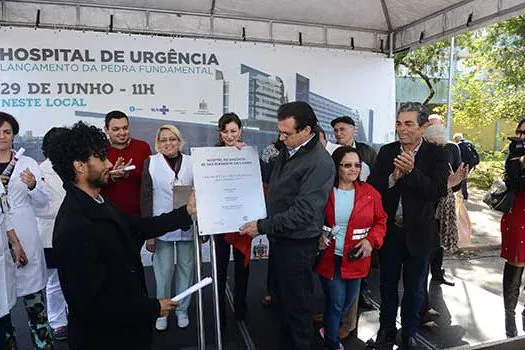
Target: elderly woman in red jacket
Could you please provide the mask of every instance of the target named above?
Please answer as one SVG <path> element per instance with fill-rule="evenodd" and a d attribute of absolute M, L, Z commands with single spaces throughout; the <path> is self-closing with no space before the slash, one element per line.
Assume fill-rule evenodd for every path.
<path fill-rule="evenodd" d="M 382 244 L 386 229 L 387 215 L 383 208 L 380 194 L 370 185 L 359 180 L 361 168 L 361 159 L 356 149 L 348 146 L 344 146 L 335 150 L 332 156 L 337 170 L 334 187 L 326 207 L 326 222 L 328 226 L 333 228 L 334 236 L 329 243 L 325 237 L 321 237 L 321 245 L 326 248 L 323 253 L 316 268 L 316 272 L 320 275 L 321 282 L 325 295 L 324 326 L 321 330 L 321 334 L 324 338 L 327 350 L 343 349 L 339 337 L 339 329 L 341 316 L 348 308 L 359 294 L 360 280 L 368 275 L 370 268 L 371 260 L 370 256 L 373 249 L 379 249 Z"/>

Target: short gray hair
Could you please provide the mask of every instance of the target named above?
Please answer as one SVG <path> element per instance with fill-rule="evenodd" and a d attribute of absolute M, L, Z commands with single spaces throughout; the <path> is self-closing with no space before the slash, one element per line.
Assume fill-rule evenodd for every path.
<path fill-rule="evenodd" d="M 459 133 L 455 133 L 453 136 L 454 141 L 456 139 L 462 140 L 464 138 L 463 134 L 458 132 Z"/>
<path fill-rule="evenodd" d="M 428 108 L 419 102 L 404 102 L 406 103 L 401 103 L 399 107 L 397 112 L 396 119 L 398 118 L 400 113 L 405 112 L 417 112 L 418 114 L 417 121 L 419 126 L 421 126 L 426 123 L 428 122 L 429 114 Z"/>
<path fill-rule="evenodd" d="M 428 142 L 443 146 L 447 143 L 447 130 L 441 125 L 429 125 L 424 132 L 423 136 Z"/>

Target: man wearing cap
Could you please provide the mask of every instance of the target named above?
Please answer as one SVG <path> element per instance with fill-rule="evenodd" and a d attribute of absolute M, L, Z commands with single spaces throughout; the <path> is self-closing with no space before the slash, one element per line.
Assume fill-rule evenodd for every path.
<path fill-rule="evenodd" d="M 331 142 L 326 138 L 326 134 L 323 128 L 319 126 L 318 127 L 319 141 L 325 148 L 327 152 L 331 155 L 332 155 L 334 151 L 338 148 L 342 146 L 343 145 L 337 144 L 335 144 Z M 361 163 L 360 181 L 366 181 L 371 171 L 369 166 L 363 161 Z"/>
<path fill-rule="evenodd" d="M 371 168 L 372 168 L 375 162 L 377 154 L 375 150 L 371 147 L 364 143 L 357 142 L 354 138 L 355 132 L 355 122 L 351 117 L 347 116 L 343 116 L 335 119 L 330 122 L 333 128 L 335 137 L 338 144 L 345 146 L 351 146 L 357 149 L 363 161 Z"/>

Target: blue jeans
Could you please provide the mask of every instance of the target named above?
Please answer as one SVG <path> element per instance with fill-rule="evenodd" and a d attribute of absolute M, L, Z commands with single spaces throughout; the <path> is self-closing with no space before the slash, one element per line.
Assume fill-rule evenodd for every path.
<path fill-rule="evenodd" d="M 174 271 L 174 251 L 176 246 L 177 252 L 177 268 L 175 274 L 175 283 L 176 289 L 175 294 L 178 294 L 187 289 L 193 282 L 194 260 L 195 262 L 193 241 L 164 241 L 157 239 L 155 252 L 153 255 L 153 266 L 156 283 L 157 298 L 161 299 L 173 297 L 171 290 L 171 283 Z M 187 314 L 187 313 L 192 296 L 187 296 L 176 309 L 176 315 Z"/>
<path fill-rule="evenodd" d="M 380 314 L 380 329 L 391 330 L 395 329 L 395 325 L 399 301 L 398 298 L 398 285 L 401 274 L 401 269 L 403 272 L 403 287 L 404 289 L 401 310 L 402 331 L 404 336 L 412 336 L 416 333 L 420 323 L 420 310 L 424 299 L 425 283 L 428 267 L 428 255 L 418 256 L 411 255 L 404 240 L 404 232 L 399 228 L 390 228 L 386 235 L 383 246 L 379 252 L 380 264 L 380 293 L 381 297 Z"/>
<path fill-rule="evenodd" d="M 320 277 L 321 282 L 325 295 L 324 325 L 325 329 L 325 345 L 328 350 L 338 349 L 340 341 L 339 332 L 341 317 L 353 303 L 359 295 L 360 283 L 361 279 L 342 279 L 340 271 L 343 257 L 339 256 L 334 256 L 334 266 L 335 272 L 333 280 Z"/>

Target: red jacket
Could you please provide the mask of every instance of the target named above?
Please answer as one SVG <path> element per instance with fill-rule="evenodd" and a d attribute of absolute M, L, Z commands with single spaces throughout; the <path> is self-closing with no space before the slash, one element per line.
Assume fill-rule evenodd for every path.
<path fill-rule="evenodd" d="M 366 238 L 370 243 L 373 249 L 379 249 L 382 245 L 386 230 L 387 215 L 383 209 L 381 195 L 370 185 L 366 183 L 360 183 L 355 182 L 355 196 L 354 207 L 348 223 L 344 244 L 341 268 L 341 277 L 344 279 L 358 279 L 366 277 L 369 273 L 371 262 L 371 257 L 353 260 L 348 259 L 348 252 L 363 238 L 357 239 L 353 239 L 354 230 L 358 230 L 369 229 Z M 315 269 L 320 276 L 330 279 L 334 277 L 334 261 L 335 239 L 325 251 Z M 335 202 L 334 191 L 332 191 L 329 198 L 326 208 L 326 225 L 332 228 L 335 224 Z M 364 231 L 355 231 L 360 234 Z"/>

